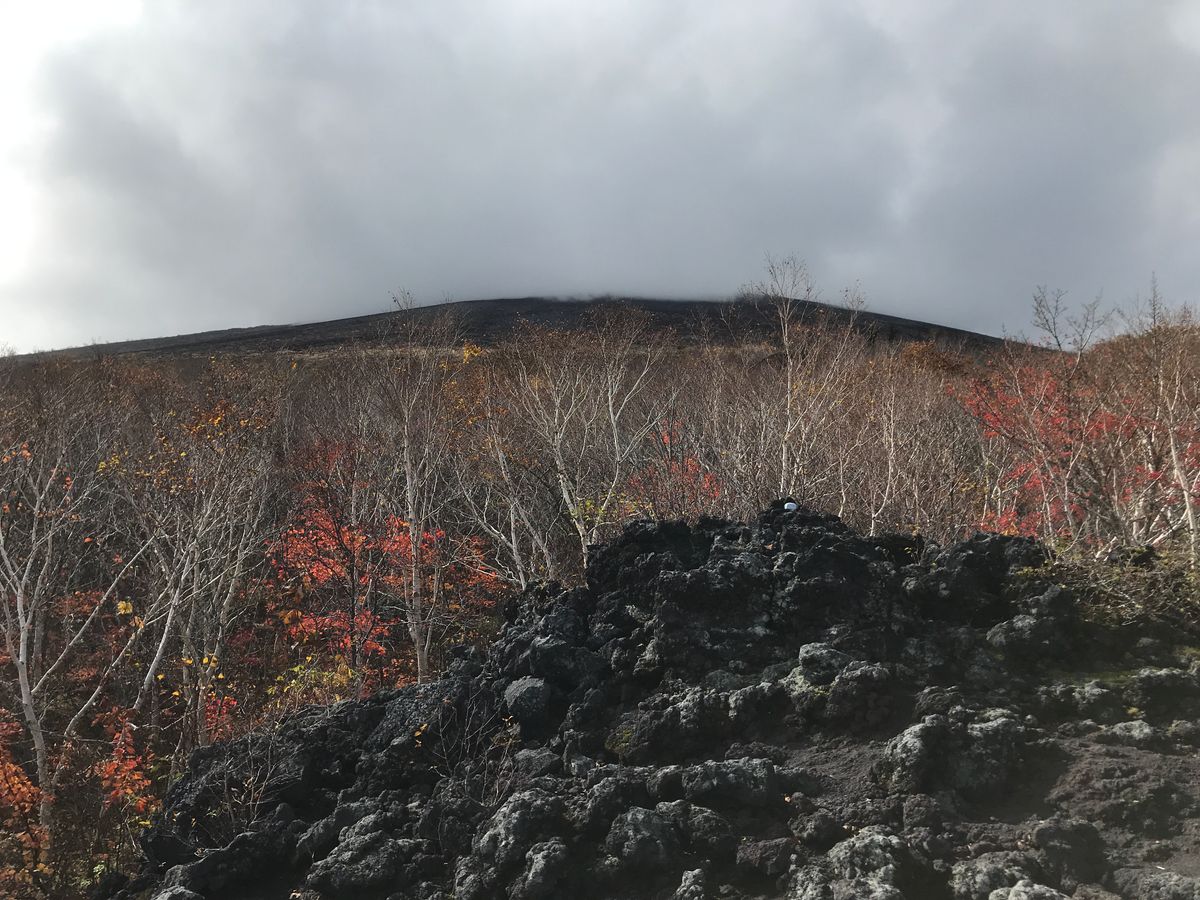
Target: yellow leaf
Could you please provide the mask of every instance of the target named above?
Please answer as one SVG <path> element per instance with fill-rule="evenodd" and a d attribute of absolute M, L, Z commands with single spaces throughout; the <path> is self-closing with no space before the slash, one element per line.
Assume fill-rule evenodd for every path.
<path fill-rule="evenodd" d="M 117 613 L 120 615 L 130 615 L 133 611 L 133 607 L 131 602 L 127 600 L 120 600 L 117 605 Z"/>

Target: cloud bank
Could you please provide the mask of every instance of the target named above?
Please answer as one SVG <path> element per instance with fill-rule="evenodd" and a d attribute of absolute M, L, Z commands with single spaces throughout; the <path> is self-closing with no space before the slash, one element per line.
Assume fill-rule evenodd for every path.
<path fill-rule="evenodd" d="M 1195 116 L 1195 85 L 1200 84 L 1200 19 L 1193 4 L 1104 2 L 961 4 L 948 0 L 678 4 L 639 1 L 574 4 L 529 0 L 418 3 L 217 0 L 147 4 L 132 23 L 59 46 L 40 60 L 32 90 L 45 129 L 21 164 L 33 198 L 32 233 L 23 265 L 0 282 L 0 339 L 24 349 L 262 323 L 310 320 L 380 310 L 400 286 L 424 300 L 542 294 L 632 293 L 661 296 L 721 296 L 760 275 L 764 253 L 802 256 L 829 297 L 858 281 L 872 309 L 995 333 L 1025 327 L 1034 286 L 1061 286 L 1082 302 L 1100 291 L 1117 301 L 1144 289 L 1155 271 L 1166 294 L 1191 301 L 1200 282 L 1200 117 Z"/>

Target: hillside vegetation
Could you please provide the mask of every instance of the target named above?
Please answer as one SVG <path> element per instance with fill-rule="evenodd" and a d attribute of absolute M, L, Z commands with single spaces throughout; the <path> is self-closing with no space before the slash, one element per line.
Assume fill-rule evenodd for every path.
<path fill-rule="evenodd" d="M 1041 539 L 1055 554 L 1044 576 L 1068 585 L 1082 618 L 1098 627 L 1189 627 L 1196 617 L 1195 572 L 1200 534 L 1200 331 L 1188 313 L 1171 310 L 1155 295 L 1126 319 L 1119 334 L 1097 341 L 1094 318 L 1068 324 L 1055 297 L 1041 294 L 1036 305 L 1051 346 L 957 347 L 947 342 L 887 340 L 846 313 L 831 318 L 802 300 L 813 295 L 800 270 L 785 265 L 751 293 L 772 313 L 772 328 L 692 335 L 682 343 L 644 311 L 602 304 L 580 329 L 528 324 L 486 347 L 465 339 L 450 316 L 395 319 L 375 340 L 347 348 L 195 357 L 55 357 L 6 361 L 0 372 L 0 891 L 14 897 L 74 897 L 138 859 L 137 840 L 196 751 L 286 718 L 307 704 L 359 698 L 413 682 L 431 682 L 447 668 L 451 646 L 489 644 L 507 598 L 535 584 L 579 585 L 598 546 L 635 519 L 752 520 L 777 497 L 838 517 L 871 540 L 899 531 L 922 558 L 981 529 Z M 231 787 L 226 838 L 261 806 L 251 786 Z"/>

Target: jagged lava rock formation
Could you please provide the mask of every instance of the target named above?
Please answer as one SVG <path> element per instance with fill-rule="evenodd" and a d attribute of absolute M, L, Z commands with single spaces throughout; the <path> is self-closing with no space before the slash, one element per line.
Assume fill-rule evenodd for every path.
<path fill-rule="evenodd" d="M 143 873 L 106 891 L 123 900 L 405 898 L 470 900 L 560 898 L 794 898 L 798 900 L 1045 900 L 1062 897 L 1199 898 L 1200 671 L 1178 638 L 1084 624 L 1070 596 L 1037 573 L 1046 553 L 1033 541 L 985 534 L 941 551 L 904 536 L 861 537 L 835 519 L 776 505 L 751 526 L 726 522 L 635 524 L 594 556 L 585 587 L 532 589 L 508 605 L 504 632 L 486 655 L 464 653 L 443 681 L 299 713 L 276 730 L 198 751 L 145 839 Z"/>

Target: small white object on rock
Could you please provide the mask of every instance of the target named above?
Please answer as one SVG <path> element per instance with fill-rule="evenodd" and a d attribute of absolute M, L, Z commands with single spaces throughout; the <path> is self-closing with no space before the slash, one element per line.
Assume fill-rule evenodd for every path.
<path fill-rule="evenodd" d="M 798 510 L 798 504 L 793 501 L 789 501 L 784 503 L 784 510 L 790 512 Z"/>

